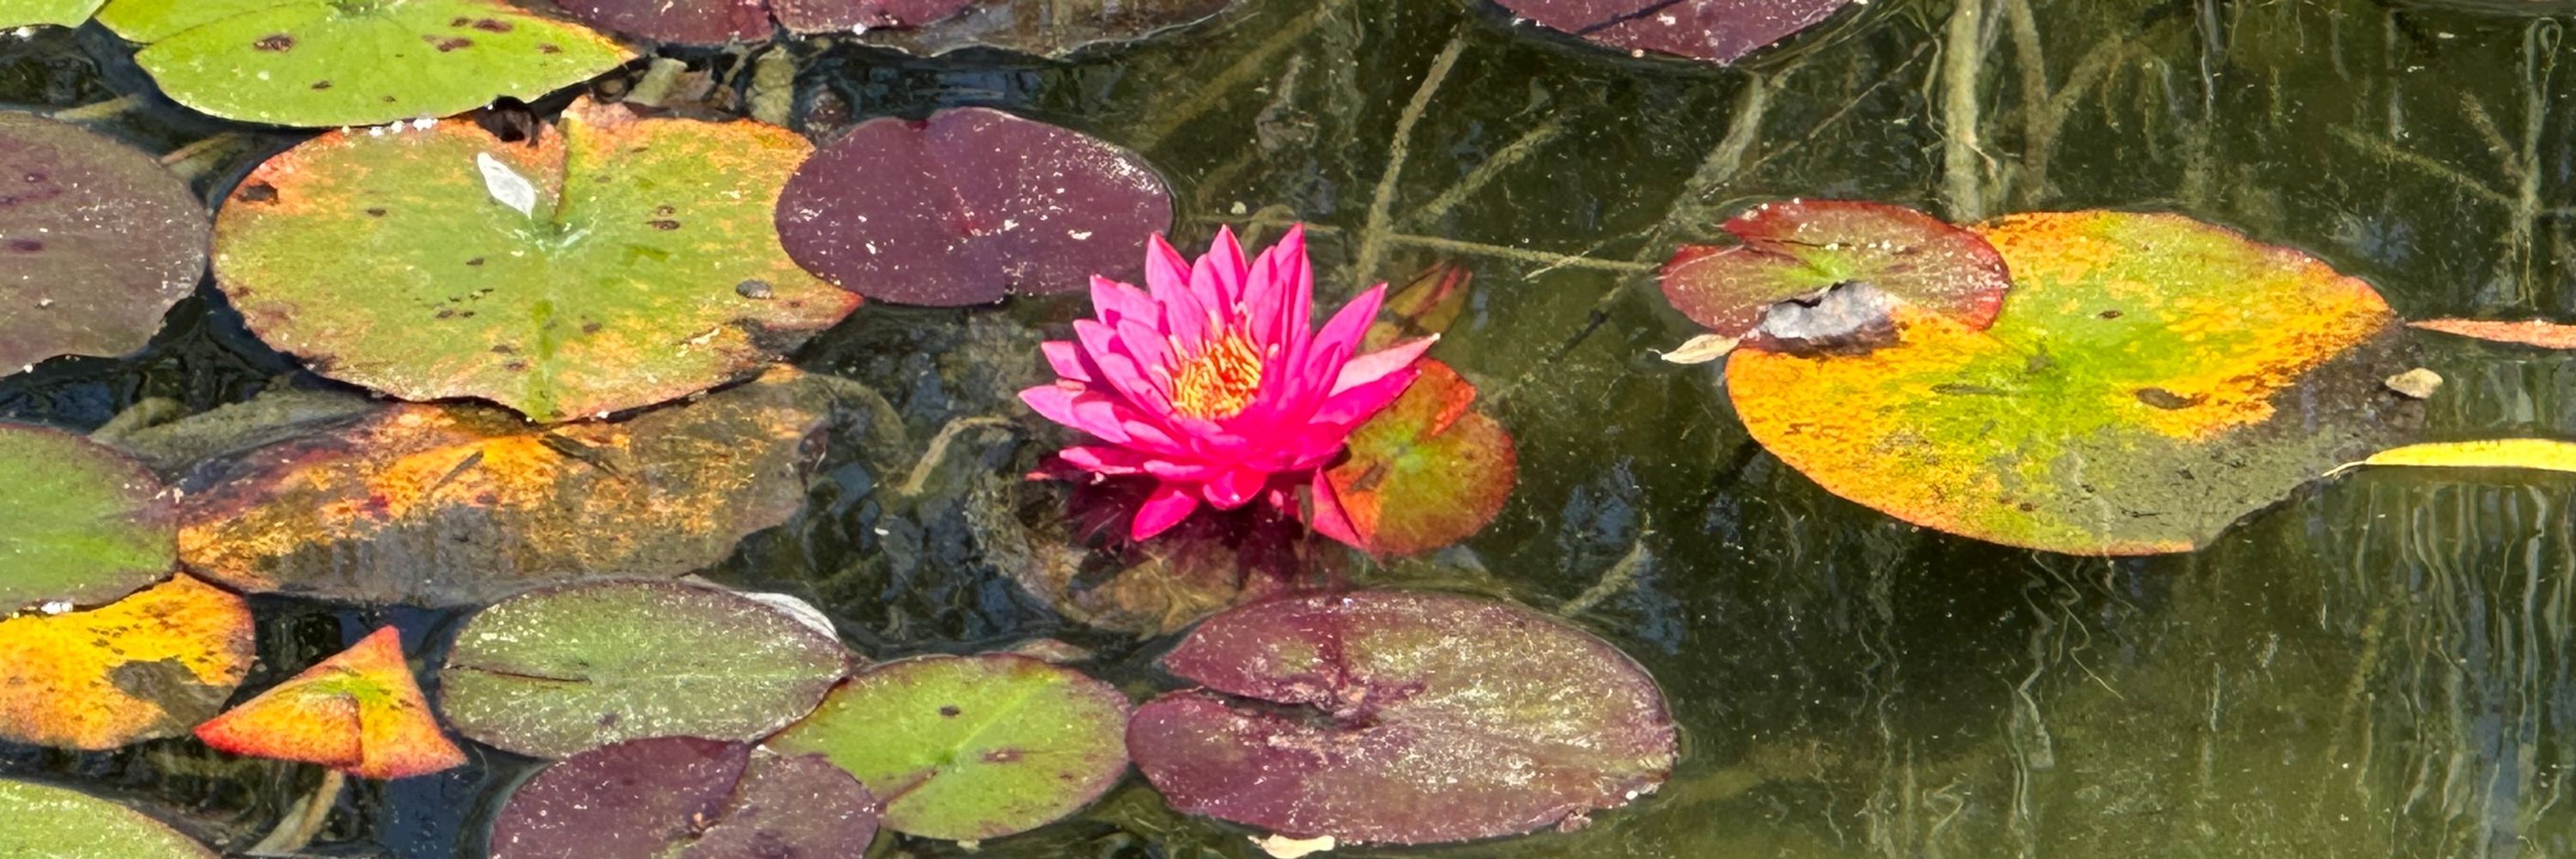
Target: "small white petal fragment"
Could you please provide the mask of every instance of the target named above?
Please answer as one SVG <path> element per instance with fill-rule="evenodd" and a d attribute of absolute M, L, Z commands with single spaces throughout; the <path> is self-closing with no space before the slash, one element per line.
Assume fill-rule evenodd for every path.
<path fill-rule="evenodd" d="M 1307 839 L 1295 839 L 1277 835 L 1250 839 L 1263 851 L 1276 859 L 1297 859 L 1316 853 L 1333 850 L 1337 845 L 1335 837 L 1330 835 Z"/>
<path fill-rule="evenodd" d="M 494 199 L 526 216 L 533 217 L 538 192 L 527 179 L 485 151 L 476 155 L 476 162 L 488 191 Z"/>
<path fill-rule="evenodd" d="M 1673 350 L 1658 354 L 1665 362 L 1688 365 L 1707 363 L 1720 359 L 1731 353 L 1739 344 L 1739 339 L 1711 333 L 1695 337 Z"/>

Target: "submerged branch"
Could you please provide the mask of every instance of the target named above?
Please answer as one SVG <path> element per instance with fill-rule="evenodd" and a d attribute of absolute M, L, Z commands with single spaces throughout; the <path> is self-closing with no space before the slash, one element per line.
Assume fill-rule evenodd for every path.
<path fill-rule="evenodd" d="M 1986 209 L 1979 127 L 1981 116 L 1976 87 L 1984 61 L 1982 35 L 1985 0 L 1956 0 L 1943 45 L 1942 104 L 1945 203 L 1950 221 L 1965 222 L 1982 219 Z"/>
<path fill-rule="evenodd" d="M 1420 225 L 1440 219 L 1513 166 L 1526 159 L 1565 130 L 1564 117 L 1552 115 L 1548 119 L 1497 151 L 1450 188 L 1400 219 L 1401 223 Z"/>
<path fill-rule="evenodd" d="M 1387 162 L 1375 190 L 1362 234 L 1356 269 L 1364 278 L 1372 275 L 1381 261 L 1392 214 L 1393 199 L 1409 154 L 1410 140 L 1415 128 L 1427 111 L 1430 102 L 1467 46 L 1464 34 L 1454 36 L 1433 61 L 1400 115 L 1392 136 Z"/>
<path fill-rule="evenodd" d="M 299 798 L 290 806 L 277 826 L 267 836 L 243 853 L 254 856 L 291 856 L 300 854 L 319 834 L 330 813 L 336 805 L 345 785 L 345 775 L 337 770 L 325 770 L 322 780 L 313 793 Z"/>
<path fill-rule="evenodd" d="M 1151 149 L 1171 134 L 1213 108 L 1237 87 L 1253 78 L 1277 55 L 1308 35 L 1330 14 L 1347 5 L 1350 0 L 1322 0 L 1311 10 L 1282 28 L 1217 74 L 1189 98 L 1139 131 L 1132 141 L 1133 148 L 1142 151 Z"/>

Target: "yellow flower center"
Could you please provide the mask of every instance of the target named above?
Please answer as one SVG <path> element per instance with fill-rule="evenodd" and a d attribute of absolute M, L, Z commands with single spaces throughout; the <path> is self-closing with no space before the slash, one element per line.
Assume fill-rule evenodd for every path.
<path fill-rule="evenodd" d="M 1172 400 L 1175 411 L 1184 416 L 1201 419 L 1224 419 L 1240 414 L 1254 399 L 1261 383 L 1264 364 L 1260 348 L 1239 333 L 1229 331 L 1183 363 L 1173 381 Z"/>

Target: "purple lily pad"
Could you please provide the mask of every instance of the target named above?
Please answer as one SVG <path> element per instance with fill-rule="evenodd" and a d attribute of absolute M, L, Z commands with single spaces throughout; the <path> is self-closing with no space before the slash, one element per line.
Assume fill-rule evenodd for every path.
<path fill-rule="evenodd" d="M 1528 609 L 1450 594 L 1357 592 L 1292 598 L 1235 609 L 1207 621 L 1161 662 L 1165 668 L 1206 688 L 1169 693 L 1140 708 L 1128 726 L 1128 748 L 1140 769 L 1175 808 L 1303 838 L 1331 836 L 1345 843 L 1421 844 L 1460 841 L 1580 824 L 1591 811 L 1619 806 L 1661 785 L 1678 756 L 1675 728 L 1660 691 L 1644 670 L 1605 641 Z"/>
<path fill-rule="evenodd" d="M 1800 340 L 1813 329 L 1852 327 L 1842 316 L 1864 316 L 1892 298 L 1943 313 L 1975 330 L 1993 324 L 2012 280 L 2001 254 L 1983 237 L 1908 208 L 1878 203 L 1826 200 L 1793 200 L 1756 206 L 1722 225 L 1740 244 L 1723 246 L 1683 245 L 1662 271 L 1662 286 L 1673 307 L 1722 336 Z M 1865 285 L 1868 289 L 1834 290 L 1846 285 Z"/>
<path fill-rule="evenodd" d="M 145 345 L 172 304 L 191 293 L 205 270 L 209 225 L 206 208 L 185 182 L 162 168 L 152 157 L 72 125 L 27 113 L 0 113 L 0 159 L 10 166 L 0 173 L 0 375 L 61 354 L 119 356 Z"/>
<path fill-rule="evenodd" d="M 1517 15 L 1604 46 L 1630 51 L 1647 51 L 1725 64 L 1823 21 L 1854 0 L 1496 0 L 1502 6 Z"/>
<path fill-rule="evenodd" d="M 767 40 L 773 31 L 768 3 L 761 0 L 579 0 L 559 0 L 564 12 L 595 26 L 636 37 L 679 44 L 700 45 L 719 45 L 731 42 L 757 42 Z"/>
<path fill-rule="evenodd" d="M 944 110 L 921 122 L 884 117 L 861 124 L 817 152 L 789 181 L 777 207 L 777 226 L 788 253 L 804 268 L 842 287 L 872 298 L 917 305 L 958 306 L 997 302 L 1009 294 L 1039 294 L 1084 289 L 1093 274 L 1131 281 L 1139 275 L 1147 236 L 1168 229 L 1172 215 L 1171 195 L 1161 177 L 1133 152 L 1071 130 L 980 107 Z"/>
<path fill-rule="evenodd" d="M 818 756 L 780 756 L 745 744 L 691 737 L 661 737 L 624 742 L 585 752 L 546 768 L 514 791 L 493 824 L 489 846 L 495 859 L 637 859 L 863 855 L 878 829 L 881 805 L 856 779 Z"/>
<path fill-rule="evenodd" d="M 803 33 L 921 27 L 942 21 L 975 4 L 979 0 L 776 0 L 778 18 L 791 29 Z"/>
<path fill-rule="evenodd" d="M 1224 10 L 1233 0 L 776 0 L 781 23 L 800 33 L 859 31 L 861 41 L 926 57 L 969 48 L 989 48 L 1060 58 L 1093 45 L 1137 40 L 1165 30 L 1201 22 Z"/>

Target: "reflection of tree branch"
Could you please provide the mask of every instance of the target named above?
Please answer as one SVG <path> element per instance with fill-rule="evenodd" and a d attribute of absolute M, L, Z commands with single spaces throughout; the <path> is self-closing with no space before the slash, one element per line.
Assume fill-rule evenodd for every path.
<path fill-rule="evenodd" d="M 1382 257 L 1391 219 L 1393 200 L 1409 151 L 1410 140 L 1415 127 L 1428 109 L 1428 105 L 1464 50 L 1466 42 L 1463 34 L 1453 37 L 1433 61 L 1400 115 L 1392 136 L 1387 162 L 1378 182 L 1368 213 L 1355 268 L 1363 278 L 1372 277 Z"/>
<path fill-rule="evenodd" d="M 1562 133 L 1565 127 L 1563 115 L 1554 114 L 1496 152 L 1472 170 L 1453 186 L 1397 221 L 1418 225 L 1438 220 L 1492 181 Z"/>
<path fill-rule="evenodd" d="M 2515 204 L 2513 200 L 2456 168 L 2415 152 L 2399 148 L 2390 143 L 2349 128 L 2339 127 L 2332 129 L 2337 138 L 2387 163 L 2411 167 L 2447 183 L 2477 199 L 2510 209 Z"/>
<path fill-rule="evenodd" d="M 1172 110 L 1164 113 L 1140 130 L 1131 141 L 1135 149 L 1150 150 L 1173 132 L 1188 124 L 1221 102 L 1237 86 L 1253 78 L 1277 55 L 1308 35 L 1329 15 L 1347 5 L 1350 0 L 1320 0 L 1310 11 L 1276 31 L 1272 36 L 1241 56 L 1231 65 L 1206 81 L 1205 85 Z"/>

